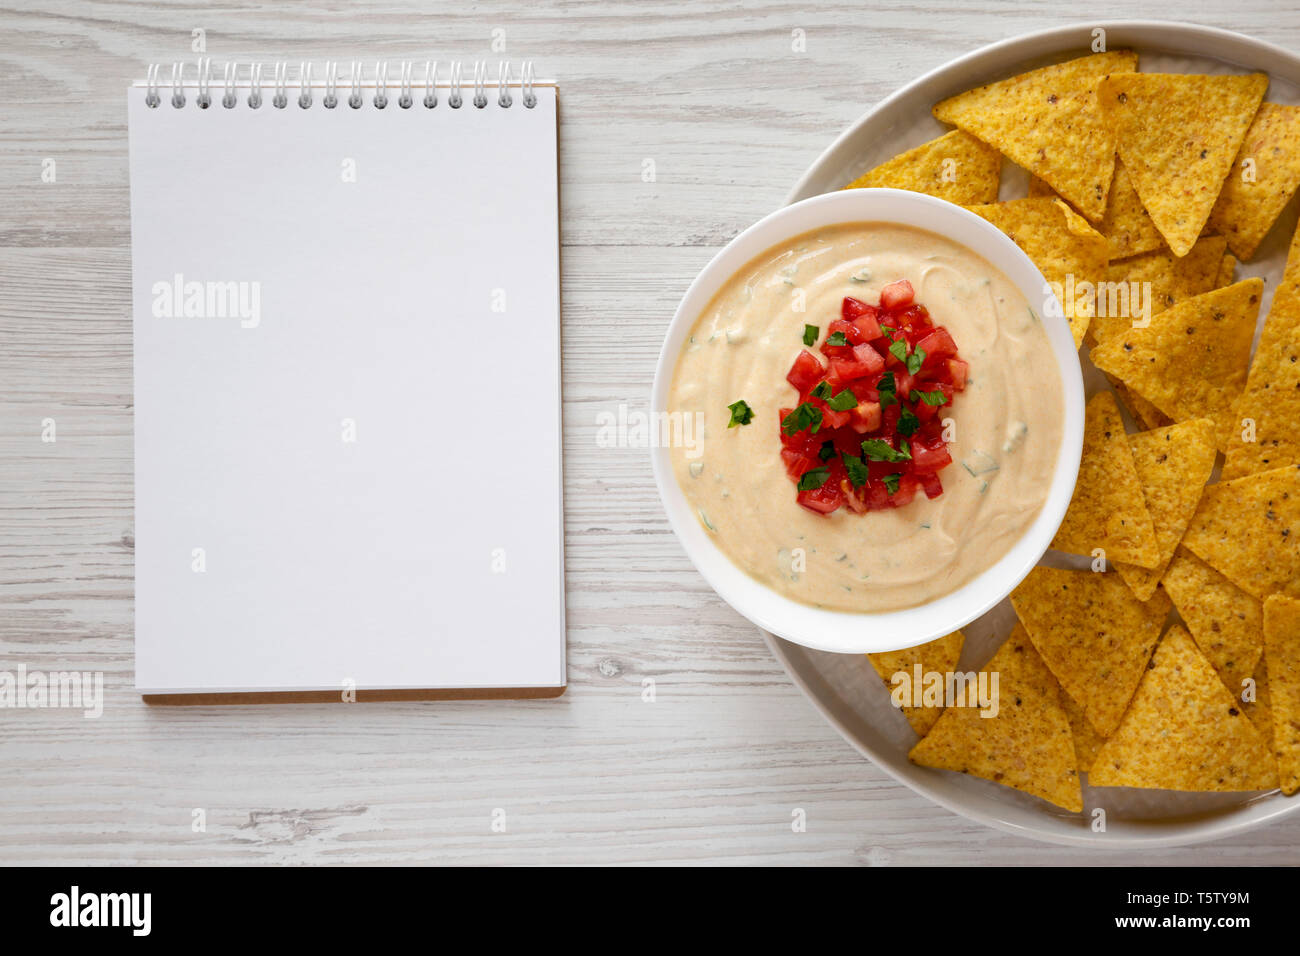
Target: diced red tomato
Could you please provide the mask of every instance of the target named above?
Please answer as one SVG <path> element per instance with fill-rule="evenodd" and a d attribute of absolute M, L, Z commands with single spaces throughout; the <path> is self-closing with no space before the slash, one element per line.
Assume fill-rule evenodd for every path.
<path fill-rule="evenodd" d="M 885 286 L 879 307 L 849 296 L 843 299 L 840 316 L 833 318 L 819 350 L 828 358 L 827 364 L 807 348 L 799 352 L 786 378 L 798 395 L 798 402 L 812 405 L 821 415 L 817 432 L 808 427 L 790 434 L 780 429 L 781 457 L 787 474 L 795 484 L 806 474 L 825 468 L 827 478 L 819 488 L 796 491 L 796 502 L 815 513 L 828 514 L 843 505 L 855 513 L 907 506 L 921 490 L 931 499 L 944 493 L 938 472 L 952 462 L 939 414 L 967 384 L 968 364 L 957 356 L 956 343 L 945 328 L 933 325 L 928 310 L 914 300 L 914 289 L 903 279 Z M 894 340 L 905 342 L 908 355 L 921 348 L 926 354 L 916 374 L 907 372 L 906 363 L 887 350 Z M 827 401 L 847 390 L 856 398 L 856 407 L 843 410 L 832 409 Z M 942 394 L 943 405 L 929 405 L 912 391 Z M 895 452 L 907 447 L 910 458 L 883 453 L 881 444 Z M 906 413 L 911 423 L 906 436 L 899 431 L 900 420 Z M 827 344 L 837 332 L 843 336 L 844 345 Z M 853 464 L 855 478 L 863 484 L 853 485 L 846 462 Z M 892 393 L 883 381 L 887 369 L 892 379 Z M 782 423 L 793 410 L 779 410 Z M 883 461 L 873 459 L 895 457 L 901 460 Z"/>
<path fill-rule="evenodd" d="M 915 413 L 918 419 L 922 422 L 927 422 L 935 418 L 938 412 L 939 407 L 930 405 L 923 402 L 917 402 L 915 405 Z"/>
<path fill-rule="evenodd" d="M 969 367 L 969 365 L 966 361 L 955 358 L 949 358 L 946 364 L 946 369 L 953 388 L 958 391 L 964 390 L 966 384 Z"/>
<path fill-rule="evenodd" d="M 926 365 L 937 363 L 941 359 L 956 355 L 957 351 L 956 344 L 945 327 L 937 327 L 917 342 L 916 348 L 924 350 Z"/>
<path fill-rule="evenodd" d="M 829 324 L 827 335 L 820 347 L 820 351 L 829 357 L 846 355 L 857 342 L 855 337 L 858 333 L 853 324 L 841 319 L 835 319 Z M 845 345 L 831 345 L 831 339 L 837 333 L 841 333 L 844 337 Z"/>
<path fill-rule="evenodd" d="M 845 297 L 842 303 L 841 316 L 844 321 L 851 322 L 864 316 L 874 318 L 878 313 L 878 308 L 853 297 Z"/>
<path fill-rule="evenodd" d="M 882 408 L 878 402 L 868 402 L 860 401 L 857 407 L 852 410 L 850 424 L 854 431 L 861 435 L 877 430 L 880 426 L 882 421 Z"/>
<path fill-rule="evenodd" d="M 849 480 L 845 479 L 840 485 L 845 505 L 857 514 L 862 514 L 869 510 L 865 499 L 861 493 L 862 489 L 855 489 Z"/>
<path fill-rule="evenodd" d="M 786 379 L 801 395 L 807 393 L 825 375 L 825 369 L 819 359 L 806 349 L 802 349 L 795 361 Z"/>
<path fill-rule="evenodd" d="M 945 445 L 935 448 L 929 448 L 922 445 L 912 445 L 912 464 L 915 471 L 919 473 L 935 473 L 953 461 Z"/>
<path fill-rule="evenodd" d="M 910 282 L 903 278 L 885 286 L 881 291 L 880 304 L 882 309 L 889 310 L 899 309 L 910 304 L 914 298 L 914 290 Z"/>
<path fill-rule="evenodd" d="M 829 514 L 838 508 L 843 502 L 843 495 L 839 487 L 828 480 L 820 489 L 800 491 L 797 495 L 797 503 L 812 511 L 824 514 Z"/>
<path fill-rule="evenodd" d="M 897 508 L 903 507 L 911 502 L 920 486 L 919 482 L 916 476 L 912 474 L 903 474 L 899 479 L 897 488 L 890 497 L 890 506 Z"/>
<path fill-rule="evenodd" d="M 874 315 L 864 315 L 852 321 L 851 325 L 856 333 L 856 342 L 870 342 L 882 337 L 883 333 L 878 320 Z"/>
<path fill-rule="evenodd" d="M 869 344 L 864 343 L 853 347 L 849 356 L 831 358 L 831 368 L 836 378 L 841 382 L 850 382 L 867 377 L 883 370 L 885 365 L 885 359 Z"/>
<path fill-rule="evenodd" d="M 787 474 L 791 477 L 796 479 L 816 465 L 818 459 L 810 459 L 798 451 L 790 448 L 783 448 L 781 452 L 781 458 L 786 467 Z"/>
<path fill-rule="evenodd" d="M 822 427 L 817 434 L 824 430 L 841 428 L 849 423 L 852 419 L 850 411 L 840 411 L 829 408 L 824 402 L 816 401 L 821 409 L 823 417 Z"/>

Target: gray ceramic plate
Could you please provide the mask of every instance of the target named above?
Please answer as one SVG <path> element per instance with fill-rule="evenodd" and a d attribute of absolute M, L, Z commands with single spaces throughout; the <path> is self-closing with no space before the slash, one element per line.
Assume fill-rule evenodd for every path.
<path fill-rule="evenodd" d="M 1035 798 L 978 778 L 911 765 L 905 756 L 917 737 L 890 702 L 886 688 L 864 656 L 819 652 L 767 635 L 767 640 L 788 673 L 838 731 L 865 756 L 912 789 L 956 813 L 1017 834 L 1063 844 L 1122 847 L 1175 845 L 1230 836 L 1300 808 L 1300 795 L 1289 800 L 1278 792 L 1245 794 L 1189 794 L 1164 791 L 1084 787 L 1085 813 L 1073 815 Z M 1139 52 L 1141 71 L 1215 73 L 1263 71 L 1270 75 L 1269 102 L 1300 103 L 1300 56 L 1239 34 L 1187 24 L 1128 21 L 1063 27 L 1017 37 L 972 52 L 912 82 L 862 116 L 819 157 L 786 199 L 789 203 L 841 187 L 866 170 L 947 130 L 929 114 L 933 103 L 974 86 L 1090 52 L 1096 29 L 1105 30 L 1106 49 L 1132 48 Z M 1236 277 L 1260 276 L 1267 280 L 1262 322 L 1296 222 L 1296 206 L 1292 202 L 1250 263 L 1239 265 Z M 1006 600 L 987 615 L 963 629 L 967 637 L 962 667 L 983 666 L 1009 631 L 1015 616 Z M 1003 174 L 1003 199 L 1025 195 L 1026 176 L 1008 165 Z M 1104 381 L 1085 359 L 1085 382 L 1091 391 L 1104 386 Z M 1071 559 L 1049 553 L 1046 562 L 1070 567 Z M 1104 811 L 1105 830 L 1096 830 L 1097 810 Z"/>

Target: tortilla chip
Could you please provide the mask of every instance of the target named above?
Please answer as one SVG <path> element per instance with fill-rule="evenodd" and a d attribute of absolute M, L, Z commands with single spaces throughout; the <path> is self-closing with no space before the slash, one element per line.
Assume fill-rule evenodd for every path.
<path fill-rule="evenodd" d="M 1164 427 L 1173 423 L 1171 419 L 1152 404 L 1130 389 L 1113 376 L 1106 376 L 1116 394 L 1129 411 L 1133 419 L 1142 431 Z"/>
<path fill-rule="evenodd" d="M 1099 83 L 1098 94 L 1105 125 L 1114 129 L 1117 149 L 1144 207 L 1176 256 L 1186 255 L 1200 236 L 1267 87 L 1269 78 L 1263 73 L 1246 76 L 1137 73 L 1112 73 Z"/>
<path fill-rule="evenodd" d="M 1130 257 L 1149 251 L 1168 251 L 1164 239 L 1143 206 L 1122 163 L 1117 162 L 1103 217 L 1096 227 L 1097 231 L 1107 239 L 1109 256 L 1112 260 Z M 1029 197 L 1061 198 L 1045 181 L 1030 174 L 1027 193 Z"/>
<path fill-rule="evenodd" d="M 1158 549 L 1158 562 L 1151 570 L 1116 560 L 1115 568 L 1140 601 L 1149 599 L 1158 585 L 1197 506 L 1216 460 L 1213 423 L 1207 419 L 1196 419 L 1128 437 L 1138 476 L 1155 531 Z"/>
<path fill-rule="evenodd" d="M 1279 285 L 1279 292 L 1285 289 L 1288 295 L 1300 295 L 1300 225 L 1293 235 L 1285 264 L 1283 276 Z"/>
<path fill-rule="evenodd" d="M 1100 369 L 1118 377 L 1128 386 L 1178 422 L 1206 416 L 1216 423 L 1216 447 L 1225 448 L 1235 420 L 1235 408 L 1244 385 L 1262 289 L 1262 280 L 1253 278 L 1191 298 L 1154 316 L 1146 328 L 1130 328 L 1102 342 L 1090 352 L 1092 361 Z"/>
<path fill-rule="evenodd" d="M 1088 779 L 1092 786 L 1120 786 L 1206 792 L 1265 790 L 1277 786 L 1277 775 L 1266 739 L 1245 716 L 1236 698 L 1225 688 L 1181 624 L 1173 626 L 1160 643 L 1120 725 L 1099 752 Z"/>
<path fill-rule="evenodd" d="M 1036 176 L 1030 174 L 1028 183 L 1027 194 L 1028 198 L 1038 198 L 1043 197 L 1056 198 L 1060 198 L 1054 189 L 1043 180 Z"/>
<path fill-rule="evenodd" d="M 1106 276 L 1108 287 L 1098 290 L 1094 317 L 1089 329 L 1091 337 L 1100 342 L 1133 327 L 1133 321 L 1145 318 L 1143 306 L 1149 297 L 1151 315 L 1155 315 L 1185 300 L 1215 289 L 1227 240 L 1217 236 L 1201 238 L 1185 257 L 1176 257 L 1167 250 L 1147 253 L 1109 265 Z"/>
<path fill-rule="evenodd" d="M 1159 590 L 1149 602 L 1139 602 L 1117 574 L 1066 570 L 1040 566 L 1035 568 L 1011 594 L 1012 605 L 1037 649 L 1066 692 L 1079 704 L 1092 727 L 1105 737 L 1114 732 L 1151 656 L 1170 606 L 1167 598 Z"/>
<path fill-rule="evenodd" d="M 1028 198 L 967 207 L 996 226 L 1014 240 L 1038 268 L 1048 282 L 1056 284 L 1061 290 L 1060 298 L 1077 346 L 1082 342 L 1093 308 L 1092 297 L 1077 297 L 1071 302 L 1065 290 L 1086 281 L 1094 284 L 1104 277 L 1107 263 L 1107 246 L 1104 238 L 1061 200 L 1046 198 Z"/>
<path fill-rule="evenodd" d="M 1300 601 L 1280 595 L 1272 595 L 1264 601 L 1263 623 L 1264 639 L 1269 667 L 1268 681 L 1272 719 L 1272 741 L 1278 765 L 1281 790 L 1289 796 L 1300 790 Z"/>
<path fill-rule="evenodd" d="M 1211 229 L 1226 236 L 1233 252 L 1243 261 L 1249 261 L 1300 183 L 1300 107 L 1262 103 L 1242 142 L 1233 167 L 1224 184 L 1209 220 Z"/>
<path fill-rule="evenodd" d="M 896 651 L 884 652 L 867 655 L 874 668 L 889 687 L 893 687 L 892 678 L 896 673 L 905 672 L 910 680 L 918 666 L 922 674 L 934 672 L 945 674 L 955 672 L 965 638 L 959 629 L 937 640 L 917 646 Z M 944 706 L 919 706 L 901 706 L 901 711 L 918 735 L 924 737 L 938 720 Z"/>
<path fill-rule="evenodd" d="M 1070 724 L 1074 742 L 1077 769 L 1081 773 L 1088 772 L 1106 739 L 1092 727 L 1086 718 L 1082 709 L 1068 693 L 1061 693 L 1060 700 Z"/>
<path fill-rule="evenodd" d="M 1111 259 L 1121 259 L 1152 251 L 1166 251 L 1166 243 L 1138 196 L 1130 175 L 1122 162 L 1117 162 L 1104 216 L 1097 229 L 1108 239 Z"/>
<path fill-rule="evenodd" d="M 1300 597 L 1300 467 L 1291 465 L 1208 486 L 1183 538 L 1183 545 L 1243 590 L 1260 600 L 1276 592 Z"/>
<path fill-rule="evenodd" d="M 970 132 L 1049 184 L 1055 191 L 1094 221 L 1102 219 L 1114 169 L 1114 126 L 1105 122 L 1097 100 L 1096 85 L 1105 74 L 1137 69 L 1137 55 L 1130 51 L 1112 51 L 1083 57 L 1035 70 L 960 94 L 933 106 L 933 116 Z"/>
<path fill-rule="evenodd" d="M 1061 707 L 1059 686 L 1032 646 L 1023 629 L 1018 625 L 982 672 L 998 676 L 998 710 L 995 717 L 982 717 L 978 707 L 951 707 L 942 714 L 929 734 L 913 747 L 908 758 L 923 766 L 969 773 L 1035 795 L 1065 809 L 1079 813 L 1083 806 L 1069 721 Z"/>
<path fill-rule="evenodd" d="M 1088 556 L 1097 548 L 1105 549 L 1107 560 L 1122 561 L 1153 568 L 1159 563 L 1160 554 L 1151 514 L 1147 508 L 1127 437 L 1114 397 L 1108 392 L 1099 392 L 1087 404 L 1082 456 L 1077 479 L 1067 512 L 1051 544 L 1057 550 Z"/>
<path fill-rule="evenodd" d="M 1215 288 L 1221 288 L 1231 284 L 1235 281 L 1235 275 L 1237 260 L 1234 256 L 1227 254 L 1223 258 L 1221 264 L 1220 269 L 1215 281 Z"/>
<path fill-rule="evenodd" d="M 1222 475 L 1225 480 L 1288 464 L 1300 463 L 1300 275 L 1290 265 L 1300 259 L 1299 241 L 1293 244 L 1286 272 L 1296 278 L 1289 282 L 1285 278 L 1275 293 L 1234 417 L 1234 426 L 1229 438 Z M 1249 429 L 1246 420 L 1254 424 Z"/>
<path fill-rule="evenodd" d="M 1164 575 L 1162 586 L 1190 631 L 1199 648 L 1229 690 L 1239 697 L 1243 688 L 1242 682 L 1256 672 L 1263 651 L 1261 602 L 1245 592 L 1185 548 L 1179 548 Z"/>
<path fill-rule="evenodd" d="M 862 175 L 844 188 L 878 187 L 896 188 L 924 193 L 961 205 L 996 202 L 998 194 L 1002 156 L 995 150 L 962 130 L 954 130 L 944 135 L 898 155 Z"/>

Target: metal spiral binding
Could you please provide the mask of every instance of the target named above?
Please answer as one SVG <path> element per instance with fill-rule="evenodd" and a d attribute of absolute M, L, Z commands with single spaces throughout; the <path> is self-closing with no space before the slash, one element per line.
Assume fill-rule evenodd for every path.
<path fill-rule="evenodd" d="M 339 62 L 326 61 L 323 84 L 313 82 L 313 62 L 302 60 L 295 81 L 287 61 L 273 63 L 273 89 L 270 101 L 276 110 L 288 107 L 290 86 L 296 86 L 298 107 L 309 110 L 316 104 L 315 90 L 321 88 L 320 106 L 331 110 L 339 105 Z M 389 104 L 389 62 L 377 60 L 369 83 L 361 61 L 352 61 L 350 76 L 343 81 L 351 88 L 346 102 L 353 110 L 366 106 L 365 87 L 374 88 L 369 105 L 382 110 Z M 212 104 L 212 60 L 206 57 L 198 59 L 196 79 L 187 85 L 196 91 L 193 102 L 198 108 L 207 110 Z M 231 110 L 240 105 L 240 63 L 228 61 L 223 67 L 221 106 Z M 463 107 L 464 64 L 460 61 L 450 61 L 444 83 L 447 88 L 446 104 L 454 110 Z M 404 111 L 415 105 L 415 62 L 400 61 L 397 104 Z M 421 103 L 427 110 L 439 106 L 439 61 L 425 61 Z M 261 108 L 264 64 L 255 61 L 248 66 L 245 105 L 251 109 Z M 487 61 L 478 60 L 473 63 L 473 91 L 471 101 L 478 110 L 489 106 Z M 186 63 L 172 62 L 170 106 L 179 110 L 187 105 Z M 495 101 L 498 108 L 510 109 L 516 101 L 511 93 L 511 69 L 508 60 L 498 64 Z M 537 107 L 533 61 L 520 62 L 520 101 L 527 110 Z M 149 64 L 145 84 L 145 104 L 150 108 L 160 107 L 163 64 Z"/>

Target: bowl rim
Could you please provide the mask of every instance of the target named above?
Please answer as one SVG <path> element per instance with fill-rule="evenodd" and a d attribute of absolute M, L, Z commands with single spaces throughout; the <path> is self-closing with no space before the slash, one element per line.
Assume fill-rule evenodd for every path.
<path fill-rule="evenodd" d="M 1084 408 L 1082 371 L 1068 323 L 1062 320 L 1045 323 L 1063 389 L 1063 423 L 1061 441 L 1046 500 L 1033 520 L 999 560 L 951 592 L 913 607 L 881 612 L 833 611 L 798 602 L 762 584 L 732 562 L 699 525 L 671 469 L 670 448 L 652 442 L 651 457 L 657 488 L 669 522 L 695 568 L 724 601 L 765 632 L 813 649 L 844 653 L 866 653 L 919 645 L 964 626 L 995 607 L 1038 564 L 1060 525 L 1073 492 L 1082 451 Z M 1049 315 L 1060 315 L 1061 305 L 1037 267 L 1012 240 L 985 219 L 937 197 L 896 189 L 865 188 L 824 193 L 774 210 L 734 237 L 701 269 L 682 296 L 664 336 L 651 393 L 651 416 L 665 415 L 673 374 L 686 336 L 717 291 L 751 260 L 803 234 L 841 224 L 881 222 L 909 226 L 941 235 L 963 247 L 1005 275 L 1030 302 L 1042 302 Z M 978 245 L 949 233 L 978 237 Z"/>

